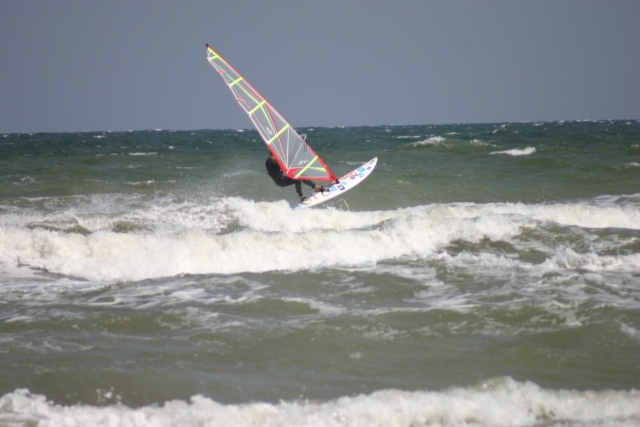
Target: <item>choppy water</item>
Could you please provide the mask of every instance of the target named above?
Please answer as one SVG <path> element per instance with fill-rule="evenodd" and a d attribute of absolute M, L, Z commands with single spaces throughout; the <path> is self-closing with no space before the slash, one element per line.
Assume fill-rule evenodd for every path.
<path fill-rule="evenodd" d="M 277 188 L 263 169 L 267 153 L 255 132 L 237 130 L 180 132 L 162 131 L 0 135 L 0 426 L 122 425 L 127 426 L 291 425 L 334 426 L 503 425 L 507 426 L 596 425 L 640 425 L 640 190 L 640 121 L 600 121 L 504 124 L 300 129 L 338 176 L 377 156 L 378 168 L 363 184 L 343 197 L 314 209 L 292 211 L 297 198 L 293 188 Z"/>

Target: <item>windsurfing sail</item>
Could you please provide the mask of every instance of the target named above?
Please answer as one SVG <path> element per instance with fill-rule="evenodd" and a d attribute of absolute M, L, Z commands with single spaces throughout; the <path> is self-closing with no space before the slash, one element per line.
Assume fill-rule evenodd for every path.
<path fill-rule="evenodd" d="M 309 180 L 334 181 L 338 178 L 332 173 L 322 160 L 296 131 L 247 81 L 215 51 L 207 43 L 207 60 L 223 79 L 233 94 L 240 107 L 246 112 L 269 149 L 275 156 L 281 168 L 285 172 L 286 176 L 294 179 Z"/>

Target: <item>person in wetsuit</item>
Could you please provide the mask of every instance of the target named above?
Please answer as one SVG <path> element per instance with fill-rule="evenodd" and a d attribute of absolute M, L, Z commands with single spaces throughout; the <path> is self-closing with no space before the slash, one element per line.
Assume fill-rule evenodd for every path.
<path fill-rule="evenodd" d="M 281 169 L 273 153 L 272 152 L 266 162 L 266 166 L 267 172 L 277 185 L 281 187 L 285 187 L 291 185 L 295 185 L 295 190 L 303 202 L 308 198 L 304 197 L 301 188 L 301 182 L 302 182 L 311 187 L 315 191 L 322 191 L 323 187 L 320 186 L 309 180 L 296 180 L 286 176 Z"/>

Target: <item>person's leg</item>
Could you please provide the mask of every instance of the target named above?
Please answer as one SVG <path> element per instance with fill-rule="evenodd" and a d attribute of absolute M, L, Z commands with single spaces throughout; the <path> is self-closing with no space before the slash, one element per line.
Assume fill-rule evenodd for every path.
<path fill-rule="evenodd" d="M 304 180 L 303 182 L 317 192 L 322 190 L 324 188 L 316 184 L 312 181 L 308 180 Z"/>
<path fill-rule="evenodd" d="M 285 186 L 295 185 L 295 189 L 297 193 L 301 199 L 304 198 L 301 188 L 301 184 L 299 180 L 294 180 L 290 178 L 286 177 L 283 177 L 278 180 L 274 182 L 281 187 L 287 187 Z"/>
<path fill-rule="evenodd" d="M 295 184 L 298 182 L 290 178 L 286 177 L 283 177 L 276 181 L 275 182 L 276 184 L 281 187 L 284 187 Z"/>

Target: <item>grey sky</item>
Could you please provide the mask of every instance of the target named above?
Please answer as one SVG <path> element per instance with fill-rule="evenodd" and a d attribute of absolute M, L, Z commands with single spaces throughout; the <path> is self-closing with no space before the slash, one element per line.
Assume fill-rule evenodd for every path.
<path fill-rule="evenodd" d="M 421 124 L 590 119 L 640 119 L 640 1 L 541 0 L 531 1 L 254 0 L 182 1 L 149 0 L 73 1 L 3 0 L 0 4 L 0 132 L 249 128 L 250 122 L 206 59 L 205 42 L 210 44 L 266 97 L 294 127 Z"/>

